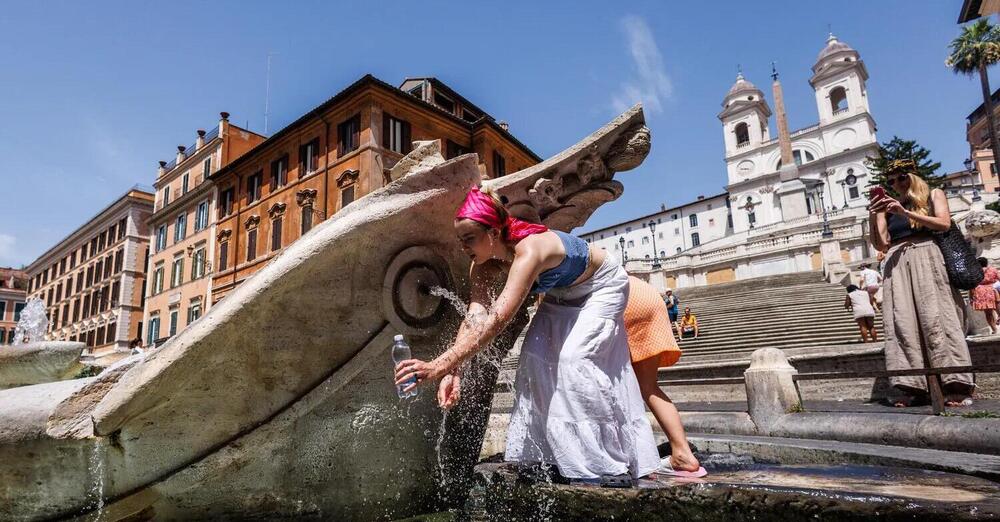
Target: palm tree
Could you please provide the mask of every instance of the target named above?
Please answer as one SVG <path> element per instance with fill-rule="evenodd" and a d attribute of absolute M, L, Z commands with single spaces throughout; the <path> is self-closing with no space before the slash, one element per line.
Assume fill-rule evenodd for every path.
<path fill-rule="evenodd" d="M 955 73 L 970 76 L 979 74 L 989 130 L 990 144 L 995 162 L 1000 151 L 994 120 L 993 106 L 987 71 L 987 67 L 1000 61 L 1000 27 L 991 25 L 986 18 L 981 18 L 976 22 L 963 28 L 961 35 L 954 39 L 950 45 L 951 52 L 946 61 L 946 65 L 952 68 Z"/>

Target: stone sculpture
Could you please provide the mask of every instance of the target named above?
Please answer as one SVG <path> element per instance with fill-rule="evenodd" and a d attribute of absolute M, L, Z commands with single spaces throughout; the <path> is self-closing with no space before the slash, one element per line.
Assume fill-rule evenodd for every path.
<path fill-rule="evenodd" d="M 479 451 L 499 362 L 482 355 L 469 364 L 462 402 L 445 418 L 428 387 L 413 401 L 400 402 L 395 395 L 389 351 L 394 333 L 407 334 L 416 357 L 428 358 L 445 348 L 460 319 L 443 299 L 426 291 L 436 285 L 467 295 L 468 260 L 457 247 L 452 232 L 453 215 L 468 189 L 481 181 L 476 156 L 469 154 L 417 171 L 401 172 L 397 180 L 353 203 L 306 234 L 189 327 L 143 359 L 93 378 L 0 391 L 0 454 L 0 519 L 36 520 L 73 516 L 100 509 L 100 520 L 277 517 L 303 516 L 343 520 L 401 518 L 458 501 Z M 615 172 L 638 166 L 649 150 L 649 133 L 638 105 L 576 145 L 537 166 L 485 183 L 493 186 L 516 214 L 565 231 L 584 223 L 597 207 L 620 196 L 622 185 L 612 179 Z M 491 346 L 495 358 L 508 351 L 524 322 L 524 317 Z"/>

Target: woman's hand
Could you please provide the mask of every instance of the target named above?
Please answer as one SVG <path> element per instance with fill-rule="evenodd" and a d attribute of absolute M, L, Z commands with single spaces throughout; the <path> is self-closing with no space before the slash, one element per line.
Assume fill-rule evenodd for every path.
<path fill-rule="evenodd" d="M 404 392 L 412 390 L 418 385 L 427 380 L 436 380 L 448 373 L 449 369 L 436 360 L 426 362 L 416 359 L 410 359 L 400 362 L 396 367 L 395 380 L 396 385 L 401 385 L 414 378 L 416 382 L 412 383 L 403 390 Z"/>
<path fill-rule="evenodd" d="M 887 195 L 886 195 L 871 203 L 868 207 L 869 212 L 874 213 L 882 213 L 882 212 L 901 215 L 905 215 L 907 211 L 898 200 Z"/>
<path fill-rule="evenodd" d="M 448 410 L 456 404 L 460 397 L 460 389 L 461 379 L 458 374 L 452 373 L 443 377 L 440 383 L 438 391 L 438 401 L 440 406 L 444 409 Z"/>

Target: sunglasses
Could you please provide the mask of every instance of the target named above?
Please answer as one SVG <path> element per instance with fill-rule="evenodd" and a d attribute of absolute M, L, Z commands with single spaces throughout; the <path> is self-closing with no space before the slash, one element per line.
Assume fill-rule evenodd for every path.
<path fill-rule="evenodd" d="M 905 181 L 909 181 L 909 174 L 905 173 L 901 173 L 903 174 L 891 175 L 886 176 L 886 179 L 889 184 L 893 184 L 899 182 Z"/>

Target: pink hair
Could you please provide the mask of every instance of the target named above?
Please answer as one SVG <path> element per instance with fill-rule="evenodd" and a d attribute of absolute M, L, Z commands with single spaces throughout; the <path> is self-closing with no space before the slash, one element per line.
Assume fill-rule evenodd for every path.
<path fill-rule="evenodd" d="M 491 196 L 480 191 L 478 187 L 473 187 L 466 196 L 465 200 L 456 213 L 456 219 L 470 219 L 491 228 L 501 230 L 506 241 L 516 242 L 530 235 L 549 231 L 545 225 L 531 223 L 509 216 L 504 209 L 497 208 L 497 202 Z"/>

